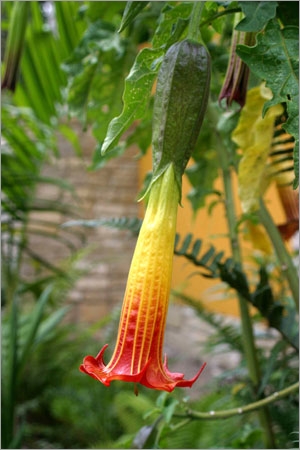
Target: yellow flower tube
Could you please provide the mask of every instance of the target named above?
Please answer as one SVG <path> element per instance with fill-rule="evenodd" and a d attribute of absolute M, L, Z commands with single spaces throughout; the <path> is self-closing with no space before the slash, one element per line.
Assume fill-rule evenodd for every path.
<path fill-rule="evenodd" d="M 80 370 L 86 373 L 108 386 L 112 380 L 132 381 L 154 389 L 172 391 L 176 386 L 183 387 L 191 387 L 197 379 L 204 368 L 205 363 L 200 369 L 196 376 L 190 380 L 185 380 L 183 373 L 172 373 L 168 370 L 166 356 L 164 362 L 162 354 L 165 328 L 171 284 L 174 245 L 176 230 L 177 209 L 180 196 L 178 185 L 175 180 L 174 168 L 172 162 L 166 170 L 152 185 L 149 196 L 149 200 L 145 216 L 136 245 L 129 273 L 120 320 L 116 347 L 109 363 L 105 365 L 103 355 L 107 345 L 103 347 L 96 358 L 89 356 L 85 357 Z"/>

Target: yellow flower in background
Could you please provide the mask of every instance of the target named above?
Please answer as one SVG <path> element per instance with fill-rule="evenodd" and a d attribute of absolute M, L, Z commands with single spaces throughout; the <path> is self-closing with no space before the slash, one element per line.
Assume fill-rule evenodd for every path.
<path fill-rule="evenodd" d="M 279 104 L 270 108 L 264 117 L 262 117 L 263 104 L 272 97 L 271 91 L 263 85 L 248 91 L 245 105 L 241 112 L 240 118 L 237 126 L 232 135 L 232 139 L 238 146 L 242 152 L 242 157 L 239 164 L 238 175 L 238 190 L 243 212 L 247 213 L 255 211 L 259 209 L 259 199 L 263 194 L 269 183 L 268 170 L 267 164 L 273 137 L 275 119 L 283 113 L 283 107 Z"/>

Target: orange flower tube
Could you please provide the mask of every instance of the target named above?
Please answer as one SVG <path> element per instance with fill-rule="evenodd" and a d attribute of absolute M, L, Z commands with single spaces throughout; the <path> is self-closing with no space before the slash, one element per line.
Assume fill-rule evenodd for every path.
<path fill-rule="evenodd" d="M 171 163 L 162 175 L 155 181 L 151 187 L 147 209 L 137 242 L 130 269 L 122 309 L 116 346 L 110 361 L 106 366 L 103 360 L 103 355 L 107 345 L 105 345 L 96 357 L 86 356 L 79 370 L 98 380 L 108 387 L 111 381 L 116 380 L 139 383 L 149 388 L 172 392 L 175 387 L 191 387 L 197 379 L 204 368 L 205 363 L 193 379 L 186 380 L 183 373 L 171 373 L 167 367 L 167 358 L 162 358 L 164 335 L 171 283 L 175 235 L 178 204 L 180 195 L 178 185 L 175 180 L 173 164 Z"/>

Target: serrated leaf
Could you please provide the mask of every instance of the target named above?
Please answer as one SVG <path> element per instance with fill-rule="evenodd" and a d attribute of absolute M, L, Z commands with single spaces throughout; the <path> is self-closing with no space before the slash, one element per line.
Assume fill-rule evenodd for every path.
<path fill-rule="evenodd" d="M 298 27 L 290 26 L 281 29 L 276 20 L 271 20 L 268 24 L 263 33 L 258 34 L 257 39 L 257 44 L 253 47 L 242 46 L 242 45 L 237 46 L 237 53 L 241 58 L 250 68 L 253 73 L 262 79 L 266 81 L 266 86 L 271 89 L 273 96 L 264 106 L 263 114 L 265 114 L 269 107 L 285 102 L 287 107 L 288 120 L 283 126 L 285 130 L 295 138 L 294 161 L 295 179 L 294 186 L 297 186 L 299 182 L 299 135 L 298 122 L 299 112 L 298 107 L 299 95 L 298 91 L 299 87 L 299 70 L 298 66 L 299 38 L 299 31 Z"/>
<path fill-rule="evenodd" d="M 245 16 L 239 23 L 236 27 L 236 30 L 248 32 L 257 32 L 263 29 L 268 22 L 276 16 L 276 10 L 279 3 L 272 1 L 240 1 L 239 4 Z"/>
<path fill-rule="evenodd" d="M 192 4 L 183 2 L 174 6 L 166 5 L 161 15 L 159 23 L 152 40 L 152 48 L 145 48 L 138 54 L 129 74 L 125 80 L 125 86 L 123 96 L 123 109 L 121 114 L 113 119 L 109 124 L 105 138 L 102 147 L 102 154 L 112 150 L 119 140 L 124 132 L 130 127 L 135 120 L 144 118 L 151 95 L 151 89 L 159 68 L 165 51 L 175 42 L 179 40 L 187 26 Z"/>
<path fill-rule="evenodd" d="M 239 194 L 243 211 L 246 213 L 252 212 L 259 209 L 259 200 L 266 188 L 268 181 L 266 176 L 267 165 L 266 165 L 273 136 L 275 118 L 279 116 L 283 111 L 282 105 L 276 105 L 269 109 L 265 117 L 262 117 L 262 111 L 266 100 L 270 98 L 271 94 L 269 90 L 261 86 L 248 91 L 246 103 L 241 113 L 239 122 L 232 135 L 232 139 L 242 151 L 243 155 L 238 168 Z"/>
<path fill-rule="evenodd" d="M 110 122 L 107 133 L 102 146 L 102 154 L 112 149 L 122 135 L 134 121 L 142 116 L 146 109 L 151 93 L 151 89 L 160 64 L 163 51 L 160 49 L 156 49 L 144 48 L 138 55 L 134 64 L 128 76 L 125 81 L 125 88 L 123 96 L 123 110 L 120 116 L 116 117 Z"/>

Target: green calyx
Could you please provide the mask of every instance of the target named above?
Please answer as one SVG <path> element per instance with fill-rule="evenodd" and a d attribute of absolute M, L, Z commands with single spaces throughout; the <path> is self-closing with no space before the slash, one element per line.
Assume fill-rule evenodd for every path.
<path fill-rule="evenodd" d="M 190 39 L 185 39 L 170 47 L 166 54 L 158 75 L 153 114 L 153 132 L 152 141 L 153 163 L 153 177 L 147 192 L 155 181 L 164 173 L 172 162 L 180 194 L 179 203 L 181 200 L 182 176 L 195 147 L 208 103 L 211 67 L 210 69 L 210 57 L 205 47 L 201 44 Z"/>

